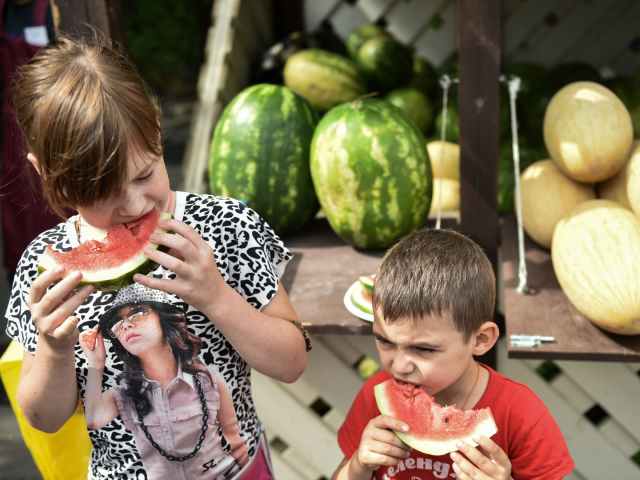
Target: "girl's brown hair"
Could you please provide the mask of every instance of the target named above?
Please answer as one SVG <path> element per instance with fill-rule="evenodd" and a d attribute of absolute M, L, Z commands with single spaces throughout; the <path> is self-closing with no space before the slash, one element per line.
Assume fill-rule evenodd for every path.
<path fill-rule="evenodd" d="M 452 316 L 454 327 L 462 334 L 465 344 L 482 324 L 493 319 L 496 296 L 496 281 L 492 266 L 482 248 L 466 236 L 451 230 L 439 229 L 421 229 L 405 237 L 387 252 L 377 272 L 373 292 L 373 305 L 381 314 L 385 322 L 392 322 L 401 319 L 419 320 L 427 316 L 443 317 L 446 313 Z"/>
<path fill-rule="evenodd" d="M 123 193 L 127 183 L 127 155 L 135 148 L 158 156 L 162 154 L 161 110 L 155 97 L 148 89 L 134 66 L 122 53 L 121 48 L 95 32 L 93 37 L 75 39 L 63 36 L 58 37 L 55 44 L 44 48 L 20 69 L 14 97 L 18 122 L 31 152 L 37 159 L 45 197 L 55 212 L 64 218 L 64 207 L 91 206 L 97 202 Z"/>

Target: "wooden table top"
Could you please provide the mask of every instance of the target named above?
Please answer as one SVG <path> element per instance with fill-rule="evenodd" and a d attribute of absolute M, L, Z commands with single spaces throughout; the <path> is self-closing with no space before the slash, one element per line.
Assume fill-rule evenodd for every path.
<path fill-rule="evenodd" d="M 501 234 L 502 268 L 505 303 L 507 341 L 512 334 L 555 336 L 555 343 L 543 343 L 540 347 L 526 348 L 513 347 L 508 340 L 508 354 L 512 358 L 587 360 L 599 360 L 629 362 L 640 361 L 640 336 L 623 336 L 602 331 L 574 308 L 562 291 L 554 272 L 550 252 L 538 246 L 525 235 L 525 255 L 528 274 L 528 286 L 533 289 L 533 295 L 522 295 L 517 292 L 518 280 L 518 252 L 516 219 L 513 215 L 502 218 Z"/>

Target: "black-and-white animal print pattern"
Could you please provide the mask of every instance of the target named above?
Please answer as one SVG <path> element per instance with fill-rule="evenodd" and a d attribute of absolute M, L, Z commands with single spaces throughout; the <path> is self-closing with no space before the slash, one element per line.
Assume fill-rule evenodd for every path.
<path fill-rule="evenodd" d="M 278 287 L 278 272 L 293 257 L 269 226 L 252 210 L 233 199 L 177 192 L 176 218 L 193 227 L 214 250 L 218 268 L 224 279 L 252 305 L 258 309 L 264 308 L 274 296 Z M 242 437 L 247 441 L 251 457 L 255 454 L 262 428 L 255 411 L 251 393 L 250 368 L 216 327 L 201 313 L 183 302 L 176 296 L 168 295 L 169 300 L 186 311 L 190 330 L 205 342 L 199 358 L 207 365 L 215 364 L 227 383 L 232 396 Z M 18 267 L 7 311 L 7 334 L 21 344 L 27 351 L 34 353 L 39 334 L 32 321 L 26 302 L 32 282 L 37 275 L 37 263 L 46 246 L 51 244 L 57 251 L 69 251 L 78 241 L 72 237 L 74 230 L 67 222 L 43 233 L 33 241 L 24 254 Z M 93 448 L 90 465 L 89 478 L 102 479 L 139 479 L 148 478 L 132 437 L 118 417 L 100 430 L 89 430 Z M 99 319 L 112 305 L 117 292 L 96 292 L 76 311 L 81 332 L 96 325 Z M 116 378 L 124 369 L 115 356 L 111 342 L 106 341 L 107 357 L 103 378 L 103 391 L 116 386 Z M 78 343 L 75 349 L 77 381 L 84 400 L 87 372 L 87 361 Z M 149 275 L 161 278 L 175 278 L 175 274 L 160 266 Z M 228 446 L 223 438 L 223 447 L 228 452 Z"/>

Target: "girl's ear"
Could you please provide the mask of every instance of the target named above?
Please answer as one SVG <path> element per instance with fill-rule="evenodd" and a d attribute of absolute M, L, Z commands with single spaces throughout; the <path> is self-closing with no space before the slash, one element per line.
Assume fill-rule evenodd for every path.
<path fill-rule="evenodd" d="M 499 327 L 493 322 L 485 322 L 480 327 L 471 341 L 474 342 L 473 355 L 478 356 L 482 355 L 492 348 L 498 339 L 499 335 Z"/>
<path fill-rule="evenodd" d="M 30 152 L 27 156 L 28 161 L 32 164 L 38 173 L 39 174 L 40 174 L 40 170 L 38 161 L 36 157 L 31 153 Z"/>

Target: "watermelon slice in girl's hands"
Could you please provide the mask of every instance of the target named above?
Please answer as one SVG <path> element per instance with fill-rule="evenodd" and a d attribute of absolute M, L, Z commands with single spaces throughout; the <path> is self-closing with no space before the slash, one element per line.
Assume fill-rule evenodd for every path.
<path fill-rule="evenodd" d="M 443 455 L 458 450 L 455 443 L 459 440 L 477 447 L 477 445 L 471 438 L 474 433 L 489 437 L 495 434 L 498 430 L 489 408 L 474 410 L 462 411 L 455 406 L 441 407 L 423 390 L 413 385 L 400 382 L 391 379 L 374 387 L 376 402 L 381 413 L 402 421 L 410 427 L 408 433 L 393 431 L 401 440 L 414 449 L 424 453 L 436 456 Z"/>
<path fill-rule="evenodd" d="M 167 233 L 157 225 L 160 220 L 172 218 L 171 214 L 153 210 L 137 221 L 112 227 L 102 241 L 94 240 L 88 240 L 77 247 L 67 252 L 54 251 L 51 245 L 47 246 L 40 260 L 38 267 L 39 275 L 47 270 L 55 268 L 60 265 L 65 267 L 65 275 L 79 271 L 83 273 L 83 279 L 77 288 L 90 284 L 95 286 L 96 290 L 116 290 L 134 283 L 133 276 L 137 273 L 146 274 L 154 270 L 158 264 L 148 259 L 143 252 L 145 246 L 167 252 L 168 248 L 150 242 L 149 238 L 152 233 Z"/>

